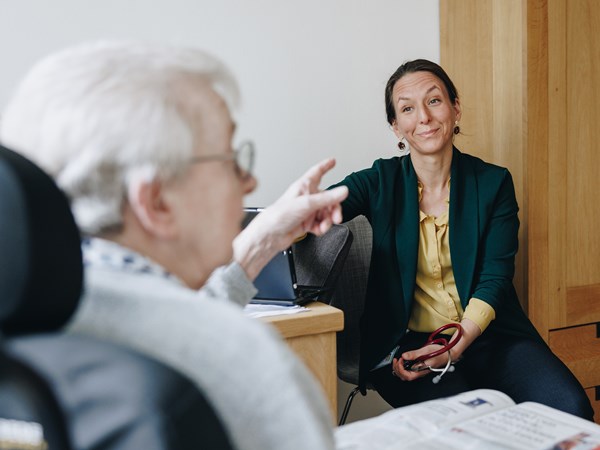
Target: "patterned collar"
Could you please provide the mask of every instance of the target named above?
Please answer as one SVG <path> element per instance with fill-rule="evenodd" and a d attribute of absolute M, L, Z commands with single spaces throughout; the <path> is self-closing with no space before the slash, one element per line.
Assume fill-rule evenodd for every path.
<path fill-rule="evenodd" d="M 158 264 L 130 249 L 108 240 L 92 237 L 82 239 L 82 244 L 83 262 L 85 267 L 107 267 L 126 272 L 140 274 L 146 274 L 164 278 L 183 284 L 175 275 L 171 274 Z"/>

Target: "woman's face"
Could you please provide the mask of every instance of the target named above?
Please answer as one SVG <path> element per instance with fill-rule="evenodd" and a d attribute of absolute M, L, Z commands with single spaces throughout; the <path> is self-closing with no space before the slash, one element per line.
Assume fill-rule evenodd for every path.
<path fill-rule="evenodd" d="M 392 97 L 396 114 L 396 118 L 392 126 L 395 134 L 400 139 L 404 138 L 408 143 L 413 154 L 433 155 L 452 151 L 452 141 L 454 128 L 461 115 L 461 111 L 458 99 L 453 105 L 444 84 L 439 78 L 430 72 L 422 71 L 407 74 L 396 82 L 392 91 Z"/>

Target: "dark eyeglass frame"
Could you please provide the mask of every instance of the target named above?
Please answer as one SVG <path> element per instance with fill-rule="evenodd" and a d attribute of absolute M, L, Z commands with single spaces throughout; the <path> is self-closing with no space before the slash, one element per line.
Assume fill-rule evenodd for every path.
<path fill-rule="evenodd" d="M 255 147 L 253 141 L 249 140 L 245 140 L 238 145 L 231 154 L 207 155 L 193 157 L 189 161 L 191 164 L 218 161 L 233 161 L 237 176 L 243 181 L 247 180 L 253 176 L 252 171 L 253 171 L 255 155 Z"/>

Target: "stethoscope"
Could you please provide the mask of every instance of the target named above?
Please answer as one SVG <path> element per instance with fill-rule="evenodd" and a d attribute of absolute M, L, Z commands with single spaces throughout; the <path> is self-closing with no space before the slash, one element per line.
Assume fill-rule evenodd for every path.
<path fill-rule="evenodd" d="M 449 323 L 437 329 L 430 334 L 424 346 L 435 344 L 442 347 L 425 355 L 422 355 L 413 360 L 408 361 L 404 361 L 404 369 L 417 372 L 418 371 L 428 370 L 439 373 L 431 379 L 434 384 L 438 384 L 444 374 L 455 370 L 451 356 L 450 351 L 456 344 L 462 336 L 463 331 L 461 325 L 457 323 Z M 448 360 L 446 364 L 443 368 L 435 368 L 425 364 L 426 360 L 440 355 L 447 352 L 448 354 Z M 457 336 L 451 343 L 446 337 L 438 337 L 442 332 L 455 327 Z"/>

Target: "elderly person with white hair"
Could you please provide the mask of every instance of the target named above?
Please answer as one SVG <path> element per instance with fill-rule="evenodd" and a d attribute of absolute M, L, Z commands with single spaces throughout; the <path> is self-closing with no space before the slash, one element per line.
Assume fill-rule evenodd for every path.
<path fill-rule="evenodd" d="M 320 234 L 341 220 L 340 203 L 347 195 L 346 187 L 323 192 L 318 187 L 321 177 L 335 165 L 331 159 L 314 166 L 240 234 L 243 195 L 252 191 L 257 183 L 251 174 L 254 148 L 248 141 L 235 150 L 231 149 L 235 125 L 229 114 L 237 95 L 235 80 L 218 60 L 198 50 L 130 42 L 108 42 L 80 46 L 53 54 L 36 65 L 23 80 L 6 109 L 0 124 L 0 141 L 29 157 L 52 175 L 71 200 L 75 217 L 84 235 L 85 293 L 69 331 L 93 335 L 132 347 L 172 365 L 193 379 L 211 400 L 238 449 L 333 449 L 331 418 L 323 396 L 309 372 L 268 327 L 243 315 L 242 307 L 257 292 L 251 282 L 273 255 L 290 245 L 295 237 L 307 231 Z"/>

